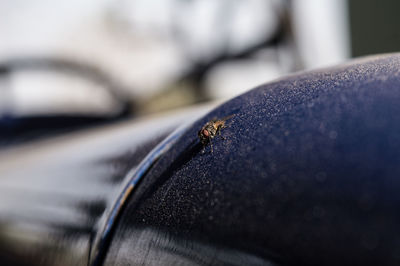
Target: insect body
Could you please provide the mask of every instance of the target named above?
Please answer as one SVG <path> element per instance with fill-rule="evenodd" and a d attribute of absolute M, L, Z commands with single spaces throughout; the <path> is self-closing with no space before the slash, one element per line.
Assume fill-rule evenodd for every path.
<path fill-rule="evenodd" d="M 231 116 L 225 117 L 221 119 L 214 119 L 208 122 L 199 130 L 198 134 L 200 141 L 202 144 L 204 148 L 209 142 L 211 147 L 211 152 L 213 152 L 212 139 L 218 135 L 220 135 L 220 133 L 221 129 L 225 128 L 225 122 L 233 116 L 232 114 Z M 222 136 L 221 137 L 224 139 Z"/>

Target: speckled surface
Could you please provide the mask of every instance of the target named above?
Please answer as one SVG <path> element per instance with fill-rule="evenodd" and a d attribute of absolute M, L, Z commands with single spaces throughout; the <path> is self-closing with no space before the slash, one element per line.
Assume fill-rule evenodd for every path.
<path fill-rule="evenodd" d="M 243 260 L 228 260 L 234 255 L 241 258 L 253 257 L 245 264 L 314 265 L 400 265 L 400 55 L 395 54 L 358 60 L 339 67 L 297 74 L 256 88 L 222 105 L 193 125 L 174 148 L 155 165 L 137 189 L 120 221 L 106 260 L 106 265 L 122 265 L 127 256 L 136 258 L 131 265 L 178 264 L 185 258 L 185 264 L 242 264 Z M 213 142 L 214 153 L 207 146 L 204 154 L 197 138 L 197 131 L 210 119 L 235 114 L 221 134 L 225 139 L 217 137 Z M 209 247 L 204 252 L 198 245 Z"/>

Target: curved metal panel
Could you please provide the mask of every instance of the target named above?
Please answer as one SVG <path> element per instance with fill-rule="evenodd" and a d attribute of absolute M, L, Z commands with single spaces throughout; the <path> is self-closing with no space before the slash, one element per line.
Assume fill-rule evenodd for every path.
<path fill-rule="evenodd" d="M 190 127 L 175 145 L 150 170 L 135 191 L 122 215 L 105 261 L 105 265 L 200 265 L 263 264 L 298 265 L 400 265 L 400 212 L 400 137 L 400 55 L 387 55 L 359 60 L 338 67 L 296 74 L 259 87 L 220 106 Z M 221 137 L 213 138 L 213 150 L 207 145 L 203 154 L 197 133 L 209 120 L 235 115 L 221 132 Z"/>
<path fill-rule="evenodd" d="M 125 205 L 127 200 L 136 186 L 157 160 L 169 150 L 172 145 L 174 145 L 184 132 L 187 126 L 184 126 L 172 133 L 152 150 L 143 160 L 138 166 L 134 168 L 128 173 L 126 178 L 127 182 L 122 188 L 121 192 L 119 192 L 116 200 L 109 210 L 104 213 L 103 218 L 97 231 L 91 254 L 90 263 L 91 265 L 95 265 L 99 264 L 105 254 L 109 239 L 113 228 Z"/>

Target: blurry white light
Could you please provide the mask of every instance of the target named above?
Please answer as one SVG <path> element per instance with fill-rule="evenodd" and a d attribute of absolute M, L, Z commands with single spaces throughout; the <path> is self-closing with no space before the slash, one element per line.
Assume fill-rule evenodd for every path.
<path fill-rule="evenodd" d="M 214 69 L 210 74 L 207 81 L 208 94 L 215 99 L 228 98 L 235 96 L 255 87 L 280 76 L 281 74 L 277 65 L 272 62 L 263 60 L 241 60 L 222 64 Z"/>
<path fill-rule="evenodd" d="M 57 73 L 37 72 L 22 72 L 10 76 L 10 86 L 12 104 L 10 105 L 12 113 L 19 115 L 67 114 L 71 115 L 76 114 L 111 115 L 119 108 L 118 104 L 112 96 L 104 87 L 89 80 L 77 77 L 71 77 L 64 74 Z"/>
<path fill-rule="evenodd" d="M 305 68 L 311 68 L 325 66 L 342 62 L 349 57 L 350 53 L 349 31 L 347 7 L 347 0 L 293 0 L 293 26 L 296 40 Z"/>

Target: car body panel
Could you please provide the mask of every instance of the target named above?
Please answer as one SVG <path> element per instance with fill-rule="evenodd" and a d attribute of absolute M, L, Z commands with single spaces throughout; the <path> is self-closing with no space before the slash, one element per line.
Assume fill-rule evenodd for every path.
<path fill-rule="evenodd" d="M 179 265 L 260 265 L 399 265 L 400 215 L 398 211 L 400 202 L 400 55 L 385 55 L 353 61 L 338 67 L 300 73 L 263 85 L 220 106 L 191 126 L 176 145 L 154 165 L 130 199 L 111 242 L 105 265 Z M 212 152 L 209 145 L 203 150 L 196 133 L 208 121 L 230 115 L 234 116 L 221 131 L 222 137 L 215 137 Z"/>
<path fill-rule="evenodd" d="M 112 125 L 108 128 L 81 133 L 4 151 L 0 156 L 0 259 L 4 264 L 23 265 L 307 265 L 398 265 L 400 258 L 400 216 L 398 209 L 400 202 L 400 115 L 400 54 L 391 54 L 357 60 L 340 66 L 295 74 L 258 87 L 219 106 L 203 117 L 210 107 L 181 111 L 162 119 L 148 119 L 131 127 Z M 232 116 L 211 144 L 202 145 L 197 133 L 208 121 Z M 146 164 L 158 150 L 157 144 L 168 138 L 173 140 L 152 163 Z M 127 184 L 137 176 L 143 165 L 148 166 L 124 199 Z M 104 231 L 104 225 L 111 227 L 105 243 L 97 241 Z M 119 210 L 117 216 L 110 215 L 116 205 Z M 174 131 L 186 122 L 187 128 Z"/>

